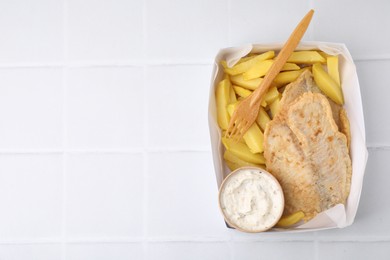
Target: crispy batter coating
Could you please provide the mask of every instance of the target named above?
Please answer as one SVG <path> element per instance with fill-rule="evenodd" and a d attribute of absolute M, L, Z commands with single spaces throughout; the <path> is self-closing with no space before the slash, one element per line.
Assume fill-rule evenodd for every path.
<path fill-rule="evenodd" d="M 276 116 L 267 126 L 265 131 L 264 140 L 265 149 L 264 153 L 267 168 L 279 181 L 284 191 L 285 199 L 285 214 L 291 214 L 301 209 L 305 214 L 305 220 L 309 220 L 319 213 L 339 203 L 345 203 L 349 194 L 352 170 L 346 135 L 339 132 L 339 128 L 336 124 L 330 103 L 326 97 L 317 91 L 309 73 L 305 73 L 295 82 L 286 87 L 282 100 L 282 108 Z M 347 118 L 342 108 L 338 117 L 342 126 L 346 126 Z"/>

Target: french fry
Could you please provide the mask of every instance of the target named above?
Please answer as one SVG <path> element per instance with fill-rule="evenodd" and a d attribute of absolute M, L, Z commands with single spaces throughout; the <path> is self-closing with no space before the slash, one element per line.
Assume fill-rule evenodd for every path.
<path fill-rule="evenodd" d="M 287 63 L 289 62 L 285 63 L 281 70 L 282 71 L 286 71 L 299 70 L 301 69 L 297 64 L 293 63 Z"/>
<path fill-rule="evenodd" d="M 313 74 L 314 80 L 318 87 L 331 99 L 338 104 L 342 105 L 344 102 L 343 94 L 341 89 L 337 84 L 325 71 L 320 63 L 316 63 L 318 64 L 314 64 L 312 70 L 313 70 Z"/>
<path fill-rule="evenodd" d="M 275 99 L 279 97 L 279 93 L 276 87 L 274 86 L 275 87 L 270 87 L 268 91 L 267 92 L 264 97 L 264 101 L 268 104 L 273 102 Z"/>
<path fill-rule="evenodd" d="M 340 83 L 339 71 L 338 64 L 338 56 L 330 56 L 328 57 L 327 58 L 327 67 L 329 76 L 337 83 L 339 87 L 341 86 Z"/>
<path fill-rule="evenodd" d="M 229 138 L 223 137 L 222 138 L 222 142 L 227 150 L 231 151 L 234 155 L 243 160 L 251 163 L 258 164 L 265 164 L 265 159 L 263 155 L 259 153 L 254 154 L 250 151 L 248 146 L 245 144 L 240 142 L 236 142 L 235 140 Z"/>
<path fill-rule="evenodd" d="M 230 105 L 231 103 L 235 103 L 237 100 L 236 94 L 233 88 L 233 86 L 231 86 L 230 89 L 230 96 L 229 101 Z"/>
<path fill-rule="evenodd" d="M 224 158 L 225 160 L 235 164 L 237 168 L 242 167 L 248 166 L 257 167 L 263 167 L 263 165 L 259 164 L 254 164 L 243 160 L 234 155 L 231 151 L 227 150 L 226 150 L 224 154 Z M 230 168 L 229 165 L 227 166 Z M 235 169 L 230 169 L 232 170 L 234 170 Z"/>
<path fill-rule="evenodd" d="M 225 159 L 225 162 L 228 167 L 231 171 L 233 171 L 241 167 L 239 164 L 235 163 Z"/>
<path fill-rule="evenodd" d="M 272 66 L 273 62 L 272 60 L 263 60 L 265 61 L 258 62 L 254 64 L 253 65 L 252 67 L 245 72 L 243 74 L 243 79 L 245 80 L 249 80 L 261 77 L 265 75 L 271 66 Z"/>
<path fill-rule="evenodd" d="M 253 65 L 250 69 L 243 73 L 243 78 L 246 80 L 254 79 L 256 78 L 263 77 L 268 71 L 272 65 L 274 61 L 275 60 L 263 60 L 265 61 L 258 62 Z M 301 68 L 297 65 L 293 63 L 287 63 L 282 67 L 281 71 L 298 70 Z"/>
<path fill-rule="evenodd" d="M 280 97 L 279 97 L 273 101 L 269 106 L 271 112 L 272 118 L 272 120 L 279 111 L 280 109 Z"/>
<path fill-rule="evenodd" d="M 274 51 L 269 51 L 264 53 L 253 57 L 253 58 L 243 62 L 239 63 L 235 65 L 231 68 L 226 68 L 224 72 L 230 75 L 237 75 L 243 73 L 252 67 L 252 65 L 259 61 L 265 60 L 268 59 L 273 58 L 275 55 Z"/>
<path fill-rule="evenodd" d="M 293 52 L 287 61 L 288 62 L 299 64 L 308 64 L 321 63 L 325 63 L 326 61 L 326 59 L 320 54 L 316 51 L 297 51 Z"/>
<path fill-rule="evenodd" d="M 251 91 L 246 89 L 239 86 L 233 86 L 233 88 L 236 94 L 241 97 L 245 97 L 244 98 L 248 96 L 253 92 Z"/>
<path fill-rule="evenodd" d="M 253 122 L 253 124 L 243 136 L 243 139 L 249 148 L 252 153 L 259 153 L 263 152 L 264 148 L 263 147 L 264 140 L 264 136 L 261 130 L 257 124 Z M 237 102 L 230 104 L 227 106 L 227 110 L 230 116 L 231 117 L 236 109 L 240 102 L 241 101 L 237 101 Z"/>
<path fill-rule="evenodd" d="M 227 109 L 228 113 L 230 116 L 231 117 L 239 104 L 241 101 L 237 101 L 233 103 L 232 103 L 227 106 Z"/>
<path fill-rule="evenodd" d="M 271 121 L 271 120 L 268 114 L 263 107 L 260 107 L 259 113 L 257 118 L 256 121 L 258 125 L 259 125 L 262 130 L 262 131 L 266 131 L 265 130 L 267 123 Z"/>
<path fill-rule="evenodd" d="M 292 82 L 296 80 L 304 70 L 305 69 L 299 69 L 301 70 L 293 71 L 288 71 L 279 73 L 274 80 L 273 83 L 275 86 L 280 87 Z"/>
<path fill-rule="evenodd" d="M 326 59 L 327 57 L 332 56 L 332 55 L 325 53 L 327 52 L 322 51 L 318 51 L 318 53 Z"/>
<path fill-rule="evenodd" d="M 229 104 L 230 98 L 230 92 L 229 94 L 231 87 L 230 83 L 227 79 L 223 79 L 218 85 L 216 90 L 217 120 L 220 127 L 220 128 L 225 130 L 229 127 L 228 126 L 230 119 L 230 117 L 227 111 L 227 105 Z"/>
<path fill-rule="evenodd" d="M 244 80 L 242 74 L 234 76 L 232 76 L 230 78 L 232 83 L 239 86 L 243 87 L 250 90 L 254 90 L 259 86 L 263 79 L 264 78 L 258 78 L 250 80 Z"/>
<path fill-rule="evenodd" d="M 281 227 L 288 227 L 293 225 L 297 223 L 303 219 L 305 215 L 304 212 L 300 211 L 299 211 L 292 214 L 285 216 L 284 216 L 280 219 L 276 225 L 276 226 Z"/>
<path fill-rule="evenodd" d="M 252 153 L 262 153 L 264 150 L 264 136 L 257 123 L 253 123 L 252 125 L 243 136 L 243 138 L 249 149 Z"/>
<path fill-rule="evenodd" d="M 245 57 L 244 57 L 240 59 L 237 63 L 238 64 L 243 63 L 241 62 L 245 62 L 249 60 L 254 58 L 254 57 L 258 55 L 250 55 Z"/>

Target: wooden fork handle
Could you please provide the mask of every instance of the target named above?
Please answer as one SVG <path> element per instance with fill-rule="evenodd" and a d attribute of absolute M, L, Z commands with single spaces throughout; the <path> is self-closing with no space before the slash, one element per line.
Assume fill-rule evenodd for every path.
<path fill-rule="evenodd" d="M 311 9 L 300 22 L 292 33 L 287 41 L 281 50 L 276 58 L 275 62 L 274 62 L 261 83 L 259 87 L 255 90 L 251 96 L 251 101 L 250 106 L 259 103 L 271 84 L 286 62 L 299 43 L 307 29 L 310 23 L 312 17 L 314 13 L 314 9 Z"/>

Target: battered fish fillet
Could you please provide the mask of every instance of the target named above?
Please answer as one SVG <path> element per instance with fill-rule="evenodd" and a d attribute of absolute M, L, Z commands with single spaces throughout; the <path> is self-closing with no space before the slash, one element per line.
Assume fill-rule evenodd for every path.
<path fill-rule="evenodd" d="M 300 76 L 297 80 L 293 82 L 286 86 L 281 101 L 281 107 L 285 107 L 292 102 L 298 97 L 305 92 L 322 93 L 322 91 L 315 85 L 312 74 L 309 70 L 305 70 Z M 333 118 L 335 122 L 338 127 L 339 131 L 346 135 L 348 142 L 348 148 L 350 143 L 350 132 L 349 121 L 345 109 L 340 105 L 331 100 L 332 99 L 327 98 L 331 107 Z"/>
<path fill-rule="evenodd" d="M 283 189 L 285 197 L 285 215 L 301 210 L 305 213 L 305 220 L 309 220 L 319 213 L 339 203 L 345 203 L 349 193 L 352 170 L 351 161 L 348 150 L 346 136 L 338 131 L 328 99 L 320 93 L 307 92 L 300 95 L 290 102 L 285 104 L 277 115 L 266 127 L 264 137 L 264 153 L 267 169 L 278 179 Z"/>

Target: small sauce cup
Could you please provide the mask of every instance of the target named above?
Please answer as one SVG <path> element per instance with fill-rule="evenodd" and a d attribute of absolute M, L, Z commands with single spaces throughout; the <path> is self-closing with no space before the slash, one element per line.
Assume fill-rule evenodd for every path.
<path fill-rule="evenodd" d="M 271 229 L 279 220 L 283 214 L 284 206 L 284 200 L 283 191 L 278 181 L 273 175 L 261 168 L 251 167 L 241 167 L 232 172 L 225 178 L 220 187 L 219 192 L 219 207 L 227 223 L 232 227 L 243 232 L 254 233 L 262 232 Z"/>

